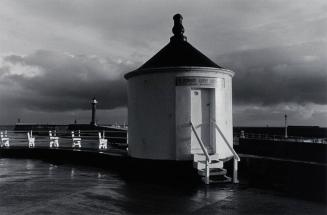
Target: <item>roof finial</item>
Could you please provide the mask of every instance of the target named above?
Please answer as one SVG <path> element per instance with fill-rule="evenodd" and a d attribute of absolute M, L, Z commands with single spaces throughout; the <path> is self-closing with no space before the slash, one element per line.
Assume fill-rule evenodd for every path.
<path fill-rule="evenodd" d="M 183 28 L 182 22 L 183 18 L 181 14 L 175 14 L 173 17 L 174 21 L 174 25 L 172 29 L 172 31 L 174 35 L 175 36 L 171 37 L 171 40 L 181 40 L 186 41 L 186 37 L 183 35 L 184 31 L 184 26 Z"/>

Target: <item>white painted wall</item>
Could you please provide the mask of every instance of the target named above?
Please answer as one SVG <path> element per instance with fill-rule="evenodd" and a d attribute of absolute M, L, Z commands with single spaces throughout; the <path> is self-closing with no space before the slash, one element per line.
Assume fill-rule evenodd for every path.
<path fill-rule="evenodd" d="M 233 72 L 229 71 L 214 69 L 207 70 L 202 68 L 195 68 L 185 73 L 177 73 L 176 76 L 191 76 L 214 77 L 219 79 L 218 85 L 214 88 L 215 102 L 215 119 L 217 124 L 225 135 L 226 139 L 233 145 L 233 134 L 232 111 L 232 80 Z M 191 87 L 187 86 L 177 86 L 176 89 L 176 160 L 188 160 L 192 159 L 192 155 L 190 153 L 191 129 L 188 125 L 191 118 Z M 215 132 L 216 151 L 222 159 L 233 155 L 227 147 L 219 133 Z"/>
<path fill-rule="evenodd" d="M 231 144 L 233 139 L 232 110 L 232 72 L 227 70 L 222 70 L 211 68 L 188 67 L 182 68 L 156 69 L 157 73 L 144 74 L 131 77 L 128 80 L 128 120 L 129 127 L 128 131 L 129 141 L 129 154 L 133 157 L 148 159 L 175 160 L 191 160 L 191 129 L 189 124 L 191 117 L 191 90 L 192 86 L 176 86 L 176 77 L 189 76 L 218 77 L 220 80 L 224 80 L 225 84 L 219 83 L 215 89 L 215 114 L 217 123 Z M 217 131 L 216 136 L 216 152 L 223 158 L 231 156 L 231 153 Z"/>
<path fill-rule="evenodd" d="M 215 97 L 216 95 L 216 123 L 219 127 L 224 135 L 231 145 L 233 144 L 233 134 L 232 111 L 232 79 L 229 75 L 225 75 L 224 79 L 225 85 L 223 88 L 218 88 L 217 87 Z M 216 130 L 216 152 L 221 156 L 219 157 L 225 158 L 231 156 L 232 156 L 232 154 L 228 148 L 226 144 L 220 134 Z"/>
<path fill-rule="evenodd" d="M 175 153 L 175 131 L 174 127 L 175 117 L 175 80 L 173 75 L 166 73 L 155 73 L 157 74 L 139 75 L 128 79 L 128 118 L 129 154 L 133 157 L 151 159 L 174 160 L 176 156 Z"/>

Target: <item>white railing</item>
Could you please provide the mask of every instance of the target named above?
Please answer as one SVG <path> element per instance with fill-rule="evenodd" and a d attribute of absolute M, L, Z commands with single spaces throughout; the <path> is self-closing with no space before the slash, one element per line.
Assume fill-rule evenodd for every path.
<path fill-rule="evenodd" d="M 81 149 L 89 149 L 106 150 L 110 147 L 111 148 L 117 148 L 122 149 L 127 147 L 127 134 L 126 130 L 119 131 L 111 130 L 102 130 L 101 139 L 99 135 L 100 130 L 86 130 L 76 131 L 73 133 L 78 135 L 72 136 L 71 130 L 27 130 L 12 130 L 10 131 L 6 130 L 2 130 L 0 137 L 0 147 L 27 147 L 32 148 L 36 147 L 65 148 L 74 148 L 72 146 L 75 138 L 79 138 L 81 142 Z"/>
<path fill-rule="evenodd" d="M 192 130 L 196 137 L 197 141 L 198 141 L 201 148 L 206 158 L 205 167 L 205 183 L 208 184 L 209 184 L 209 180 L 210 174 L 209 164 L 211 163 L 211 159 L 207 150 L 201 139 L 197 133 L 197 132 L 192 122 L 190 122 L 190 123 Z"/>
<path fill-rule="evenodd" d="M 0 147 L 10 147 L 10 137 L 9 139 L 8 135 L 7 131 L 2 132 L 1 130 L 0 133 Z"/>
<path fill-rule="evenodd" d="M 100 131 L 99 133 L 98 131 L 99 141 L 99 147 L 100 151 L 102 149 L 107 149 L 108 140 L 105 138 L 105 132 L 102 132 L 102 136 Z"/>
<path fill-rule="evenodd" d="M 206 158 L 210 163 L 211 161 L 211 160 L 208 152 L 206 148 L 201 139 L 197 133 L 197 132 L 192 122 L 190 124 L 193 132 L 194 132 L 195 135 L 197 140 L 198 140 L 200 146 Z"/>
<path fill-rule="evenodd" d="M 306 143 L 323 144 L 327 144 L 327 138 L 318 138 L 310 137 L 292 136 L 288 136 L 286 139 L 284 135 L 269 134 L 253 133 L 249 133 L 243 131 L 243 130 L 235 137 L 239 137 L 241 139 L 253 139 L 268 140 L 276 142 L 289 142 Z"/>
<path fill-rule="evenodd" d="M 32 130 L 29 132 L 27 132 L 28 142 L 29 149 L 30 148 L 34 148 L 35 146 L 35 137 L 33 137 L 33 133 Z"/>
<path fill-rule="evenodd" d="M 214 125 L 216 129 L 219 133 L 228 147 L 231 152 L 232 152 L 234 160 L 233 165 L 233 183 L 237 183 L 239 182 L 238 179 L 238 162 L 240 161 L 240 157 L 239 156 L 228 141 L 226 137 L 225 137 L 223 133 L 220 129 L 218 125 L 214 122 L 212 122 Z"/>

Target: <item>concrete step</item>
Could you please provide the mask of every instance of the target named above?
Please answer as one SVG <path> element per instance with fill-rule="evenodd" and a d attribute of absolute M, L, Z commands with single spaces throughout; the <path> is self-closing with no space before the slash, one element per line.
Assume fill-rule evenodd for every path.
<path fill-rule="evenodd" d="M 229 183 L 233 180 L 231 178 L 227 176 L 222 176 L 224 177 L 216 178 L 211 178 L 210 176 L 209 183 L 209 184 L 213 184 L 224 183 Z M 205 177 L 202 177 L 201 179 L 204 183 L 206 182 Z"/>
<path fill-rule="evenodd" d="M 202 153 L 198 153 L 200 154 L 193 154 L 193 159 L 195 162 L 198 161 L 204 161 L 206 160 L 206 156 Z M 213 155 L 209 155 L 211 160 L 219 160 L 219 155 L 217 154 L 211 154 Z"/>
<path fill-rule="evenodd" d="M 210 163 L 208 164 L 209 168 L 223 168 L 223 162 L 221 161 L 214 160 Z M 204 169 L 206 166 L 206 161 L 196 161 L 198 162 L 193 162 L 193 167 L 199 170 Z"/>
<path fill-rule="evenodd" d="M 191 149 L 191 153 L 194 154 L 203 154 L 203 152 L 201 148 L 196 148 L 198 149 Z"/>
<path fill-rule="evenodd" d="M 226 175 L 227 171 L 226 169 L 220 168 L 212 168 L 208 171 L 210 171 L 209 175 L 211 176 Z M 198 174 L 202 176 L 205 176 L 206 174 L 206 170 L 205 168 L 203 169 L 198 170 Z"/>

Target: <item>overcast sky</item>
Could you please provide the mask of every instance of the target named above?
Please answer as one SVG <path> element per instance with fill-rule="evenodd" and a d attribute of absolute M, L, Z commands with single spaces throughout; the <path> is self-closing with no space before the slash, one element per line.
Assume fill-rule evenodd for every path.
<path fill-rule="evenodd" d="M 24 122 L 57 123 L 72 123 L 75 119 L 82 124 L 90 122 L 89 100 L 95 95 L 99 101 L 98 121 L 102 123 L 127 122 L 126 93 L 126 82 L 123 78 L 124 74 L 140 66 L 169 42 L 173 23 L 172 16 L 176 13 L 180 13 L 184 16 L 183 25 L 189 42 L 219 65 L 233 70 L 236 74 L 233 80 L 233 99 L 234 125 L 282 126 L 284 113 L 288 114 L 290 125 L 312 125 L 327 126 L 327 1 L 323 0 L 264 0 L 238 1 L 228 0 L 198 1 L 169 1 L 133 0 L 129 1 L 73 0 L 0 0 L 0 124 L 14 124 L 19 117 Z"/>

